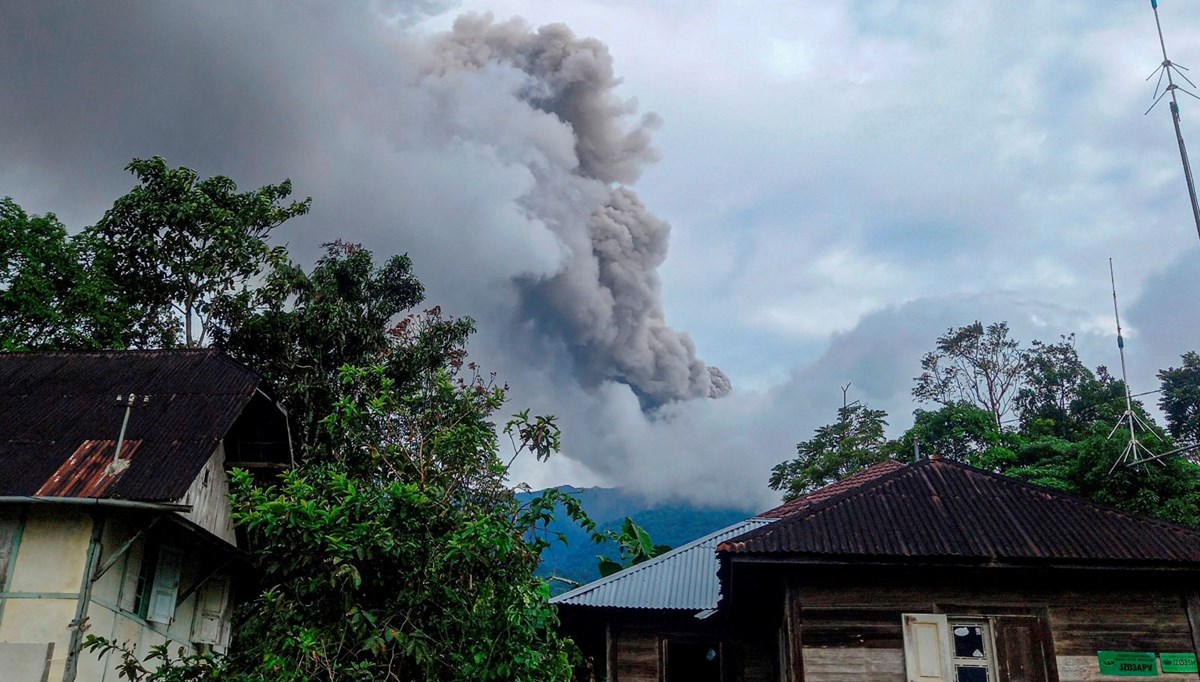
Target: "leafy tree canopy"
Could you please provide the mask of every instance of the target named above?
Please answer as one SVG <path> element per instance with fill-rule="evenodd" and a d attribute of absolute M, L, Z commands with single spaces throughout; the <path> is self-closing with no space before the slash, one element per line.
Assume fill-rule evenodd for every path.
<path fill-rule="evenodd" d="M 556 508 L 578 521 L 594 539 L 600 537 L 575 498 L 551 491 L 520 504 L 506 484 L 501 435 L 514 458 L 523 452 L 544 460 L 559 448 L 559 433 L 553 418 L 519 413 L 500 430 L 494 422 L 506 400 L 504 388 L 466 359 L 465 345 L 474 325 L 469 319 L 444 318 L 437 307 L 417 313 L 424 291 L 405 255 L 376 263 L 370 251 L 338 241 L 307 273 L 269 240 L 278 225 L 307 211 L 308 201 L 288 203 L 289 182 L 241 193 L 229 178 L 204 178 L 157 157 L 129 164 L 140 184 L 114 204 L 97 225 L 71 238 L 53 216 L 28 216 L 9 200 L 0 203 L 0 341 L 4 348 L 110 348 L 216 344 L 262 373 L 288 407 L 301 450 L 297 468 L 266 485 L 235 471 L 233 489 L 236 521 L 248 537 L 261 580 L 239 612 L 229 656 L 173 654 L 170 646 L 157 647 L 141 660 L 121 643 L 91 638 L 90 650 L 115 653 L 118 672 L 130 680 L 289 680 L 568 680 L 573 644 L 559 637 L 546 583 L 533 576 Z"/>
<path fill-rule="evenodd" d="M 1180 444 L 1193 446 L 1200 445 L 1200 355 L 1193 351 L 1188 351 L 1181 356 L 1181 366 L 1161 370 L 1158 374 L 1162 389 L 1158 405 L 1166 417 L 1168 431 Z"/>
<path fill-rule="evenodd" d="M 916 409 L 913 426 L 894 441 L 883 436 L 886 414 L 857 405 L 843 406 L 836 423 L 818 428 L 811 439 L 797 445 L 798 457 L 775 466 L 768 485 L 792 499 L 888 458 L 909 462 L 916 454 L 941 456 L 1109 504 L 1129 511 L 1200 527 L 1200 469 L 1191 458 L 1174 456 L 1132 467 L 1121 460 L 1130 439 L 1128 428 L 1114 429 L 1127 411 L 1126 386 L 1101 366 L 1091 371 L 1078 359 L 1072 335 L 1052 344 L 1033 341 L 1027 349 L 1008 337 L 1008 325 L 974 323 L 939 336 L 936 349 L 922 358 L 923 374 L 915 379 L 914 397 L 938 405 L 937 409 Z M 1160 428 L 1137 399 L 1128 406 L 1142 426 L 1135 430 L 1142 456 L 1171 453 L 1178 445 L 1196 443 L 1200 421 L 1200 359 L 1194 351 L 1183 354 L 1181 367 L 1159 371 L 1162 387 L 1160 406 L 1167 417 L 1168 430 Z M 1016 419 L 1004 420 L 1011 407 L 1016 409 Z"/>
<path fill-rule="evenodd" d="M 137 177 L 139 184 L 113 204 L 97 224 L 86 232 L 94 245 L 94 265 L 112 281 L 125 300 L 136 306 L 145 318 L 165 327 L 162 340 L 166 346 L 182 334 L 182 344 L 191 347 L 205 345 L 213 325 L 235 300 L 245 300 L 258 277 L 287 262 L 284 246 L 271 246 L 267 239 L 272 230 L 290 218 L 307 213 L 311 200 L 285 203 L 292 191 L 289 180 L 241 193 L 231 179 L 221 175 L 202 179 L 192 168 L 171 168 L 162 157 L 135 159 L 125 168 Z"/>
<path fill-rule="evenodd" d="M 776 465 L 772 470 L 769 484 L 772 489 L 783 491 L 785 500 L 794 499 L 889 458 L 888 440 L 885 435 L 886 413 L 855 402 L 839 407 L 836 422 L 818 428 L 811 439 L 797 444 L 797 458 Z"/>

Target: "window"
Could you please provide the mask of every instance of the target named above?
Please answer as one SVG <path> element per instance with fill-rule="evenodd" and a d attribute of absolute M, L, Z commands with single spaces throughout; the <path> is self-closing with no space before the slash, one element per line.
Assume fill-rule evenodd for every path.
<path fill-rule="evenodd" d="M 169 625 L 173 619 L 178 592 L 183 553 L 179 548 L 154 542 L 147 542 L 143 554 L 136 582 L 133 611 L 148 621 Z"/>
<path fill-rule="evenodd" d="M 943 614 L 904 614 L 902 618 L 905 664 L 908 682 L 1043 682 L 1054 679 L 1054 656 L 1042 618 L 1032 614 L 1023 615 L 947 617 Z"/>
<path fill-rule="evenodd" d="M 721 682 L 721 673 L 720 645 L 716 642 L 694 641 L 668 639 L 663 641 L 666 673 L 665 681 L 670 682 Z"/>
<path fill-rule="evenodd" d="M 952 664 L 956 682 L 993 682 L 994 657 L 990 623 L 984 620 L 968 620 L 952 619 L 948 622 L 952 640 Z"/>

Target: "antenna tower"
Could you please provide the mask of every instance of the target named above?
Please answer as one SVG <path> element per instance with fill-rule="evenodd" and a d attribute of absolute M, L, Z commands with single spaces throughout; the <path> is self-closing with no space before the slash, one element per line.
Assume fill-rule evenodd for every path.
<path fill-rule="evenodd" d="M 1128 429 L 1129 440 L 1120 457 L 1115 461 L 1110 469 L 1110 474 L 1121 464 L 1132 466 L 1154 458 L 1153 454 L 1138 440 L 1136 430 L 1140 428 L 1154 436 L 1154 431 L 1132 410 L 1132 395 L 1127 375 L 1123 337 L 1120 323 L 1112 259 L 1110 257 L 1110 281 L 1112 288 L 1113 302 L 1117 333 L 1117 344 L 1120 356 L 1121 374 L 1125 393 L 1126 409 L 1114 426 L 1108 437 L 1110 439 L 1120 430 Z"/>
<path fill-rule="evenodd" d="M 1146 115 L 1170 92 L 1170 109 L 1182 162 L 1198 236 L 1200 236 L 1200 204 L 1197 200 L 1197 194 L 1188 156 L 1181 130 L 1180 112 L 1175 92 L 1180 91 L 1195 98 L 1200 99 L 1197 95 L 1182 88 L 1174 82 L 1174 76 L 1178 76 L 1194 88 L 1197 86 L 1183 73 L 1187 68 L 1171 61 L 1167 55 L 1158 9 L 1158 0 L 1151 0 L 1151 5 L 1154 12 L 1163 59 L 1158 68 L 1147 77 L 1147 81 L 1157 75 L 1158 79 L 1154 94 L 1154 102 L 1145 113 Z M 1164 75 L 1165 75 L 1168 85 L 1160 92 Z"/>
<path fill-rule="evenodd" d="M 1141 429 L 1157 440 L 1161 440 L 1152 428 L 1143 421 L 1132 409 L 1132 394 L 1127 374 L 1124 350 L 1124 343 L 1120 322 L 1112 259 L 1109 260 L 1114 310 L 1117 332 L 1117 341 L 1121 364 L 1121 374 L 1125 392 L 1126 409 L 1108 436 L 1109 440 L 1120 430 L 1128 429 L 1129 440 L 1121 455 L 1110 468 L 1110 474 L 1121 464 L 1131 467 L 1154 461 L 1162 464 L 1161 459 L 1195 449 L 1197 445 L 1187 445 L 1155 455 L 1137 439 L 1137 429 Z"/>

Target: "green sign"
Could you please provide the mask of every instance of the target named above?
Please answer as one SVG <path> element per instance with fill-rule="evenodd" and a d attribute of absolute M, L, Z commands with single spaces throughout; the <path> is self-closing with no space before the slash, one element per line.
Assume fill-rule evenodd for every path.
<path fill-rule="evenodd" d="M 1151 652 L 1098 651 L 1099 670 L 1101 675 L 1126 676 L 1157 676 L 1159 672 L 1155 654 Z"/>
<path fill-rule="evenodd" d="M 1159 653 L 1162 673 L 1193 673 L 1200 672 L 1200 668 L 1198 668 L 1196 654 L 1192 653 Z"/>

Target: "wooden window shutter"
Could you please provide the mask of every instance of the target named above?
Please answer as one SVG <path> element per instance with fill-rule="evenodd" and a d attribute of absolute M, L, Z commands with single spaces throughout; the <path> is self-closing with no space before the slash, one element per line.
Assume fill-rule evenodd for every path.
<path fill-rule="evenodd" d="M 209 580 L 199 592 L 195 619 L 193 625 L 192 642 L 214 645 L 221 645 L 224 635 L 229 587 L 229 577 L 216 577 Z"/>
<path fill-rule="evenodd" d="M 122 585 L 120 589 L 120 600 L 118 606 L 126 612 L 137 612 L 137 584 L 143 561 L 145 546 L 145 539 L 133 543 L 126 552 Z"/>
<path fill-rule="evenodd" d="M 949 650 L 949 629 L 946 616 L 941 614 L 902 614 L 904 654 L 908 682 L 949 682 L 953 679 Z"/>
<path fill-rule="evenodd" d="M 149 604 L 146 617 L 148 621 L 166 624 L 170 624 L 174 616 L 179 585 L 182 559 L 182 553 L 180 549 L 165 545 L 160 547 L 156 569 L 154 574 Z"/>
<path fill-rule="evenodd" d="M 996 619 L 995 634 L 998 676 L 1000 682 L 1049 682 L 1052 678 L 1053 652 L 1049 650 L 1044 623 L 1037 617 L 1005 616 Z"/>

